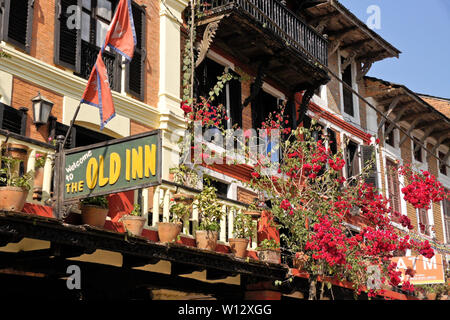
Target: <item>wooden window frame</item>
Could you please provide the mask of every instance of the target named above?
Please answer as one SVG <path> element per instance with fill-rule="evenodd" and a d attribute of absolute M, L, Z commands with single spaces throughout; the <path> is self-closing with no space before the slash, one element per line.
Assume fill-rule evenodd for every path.
<path fill-rule="evenodd" d="M 2 14 L 0 15 L 1 25 L 1 39 L 23 50 L 27 53 L 30 53 L 32 38 L 32 32 L 34 13 L 34 4 L 35 0 L 28 0 L 26 22 L 26 27 L 25 42 L 23 43 L 18 41 L 14 39 L 9 36 L 10 19 L 11 5 L 11 1 L 15 0 L 1 0 L 0 3 Z"/>

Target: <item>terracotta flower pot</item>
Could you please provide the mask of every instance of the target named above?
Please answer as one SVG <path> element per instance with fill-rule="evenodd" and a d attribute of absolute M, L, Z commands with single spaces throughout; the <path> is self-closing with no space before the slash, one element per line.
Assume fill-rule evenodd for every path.
<path fill-rule="evenodd" d="M 426 295 L 428 300 L 436 300 L 437 294 L 435 293 L 427 293 L 427 295 Z"/>
<path fill-rule="evenodd" d="M 132 234 L 136 236 L 140 236 L 142 233 L 146 221 L 145 217 L 138 216 L 126 215 L 121 218 L 121 220 L 126 230 L 130 232 Z"/>
<path fill-rule="evenodd" d="M 215 251 L 217 244 L 218 239 L 218 235 L 219 235 L 217 231 L 197 230 L 195 234 L 196 241 L 197 245 L 197 248 Z"/>
<path fill-rule="evenodd" d="M 245 258 L 247 255 L 247 249 L 249 241 L 249 239 L 239 238 L 232 238 L 230 239 L 229 240 L 230 248 L 235 257 L 241 258 Z"/>
<path fill-rule="evenodd" d="M 44 174 L 44 168 L 42 167 L 38 167 L 40 168 L 35 168 L 34 180 L 34 184 L 33 191 L 36 192 L 42 191 Z"/>
<path fill-rule="evenodd" d="M 257 252 L 259 260 L 271 263 L 278 264 L 281 262 L 281 252 L 277 250 L 273 250 L 268 249 L 264 250 L 261 250 Z"/>
<path fill-rule="evenodd" d="M 109 210 L 98 206 L 88 205 L 83 205 L 81 206 L 82 218 L 82 223 L 85 224 L 101 228 L 103 228 L 106 220 L 107 215 Z"/>
<path fill-rule="evenodd" d="M 178 236 L 181 232 L 182 228 L 182 224 L 178 223 L 160 222 L 158 224 L 158 231 L 159 241 L 162 243 L 170 243 L 176 241 Z"/>
<path fill-rule="evenodd" d="M 6 186 L 4 187 L 0 187 L 0 210 L 4 211 L 8 211 L 21 212 L 23 209 L 28 194 L 28 190 L 18 187 Z"/>

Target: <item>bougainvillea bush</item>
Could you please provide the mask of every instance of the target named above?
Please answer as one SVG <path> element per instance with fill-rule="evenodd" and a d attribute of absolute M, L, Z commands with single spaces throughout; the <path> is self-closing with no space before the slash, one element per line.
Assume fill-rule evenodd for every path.
<path fill-rule="evenodd" d="M 402 286 L 404 290 L 413 291 L 413 286 L 407 281 L 401 283 L 399 270 L 391 262 L 394 252 L 410 249 L 429 258 L 435 255 L 429 243 L 415 241 L 392 225 L 391 218 L 394 214 L 390 208 L 389 200 L 371 185 L 365 182 L 376 157 L 364 165 L 359 174 L 346 179 L 341 175 L 345 165 L 342 149 L 332 153 L 327 135 L 313 134 L 322 131 L 314 122 L 311 128 L 300 127 L 294 130 L 287 129 L 283 126 L 287 121 L 274 113 L 262 126 L 270 134 L 271 130 L 281 130 L 284 134 L 289 133 L 275 150 L 280 153 L 282 161 L 274 162 L 271 154 L 259 156 L 250 184 L 253 189 L 264 195 L 271 204 L 270 211 L 284 229 L 281 236 L 288 248 L 294 252 L 301 252 L 309 257 L 303 268 L 310 276 L 310 298 L 316 298 L 316 279 L 320 276 L 329 276 L 352 282 L 356 292 L 367 291 L 369 296 L 374 296 L 382 290 L 383 285 Z M 405 200 L 416 206 L 428 207 L 432 201 L 441 201 L 445 195 L 439 184 L 428 172 L 418 175 L 404 169 L 400 174 L 409 175 L 406 180 L 411 183 L 402 190 L 405 195 Z M 356 213 L 366 222 L 359 233 L 352 232 L 344 221 Z M 400 222 L 406 230 L 411 229 L 411 222 L 407 216 L 401 216 Z M 372 285 L 374 274 L 379 275 L 380 286 Z"/>

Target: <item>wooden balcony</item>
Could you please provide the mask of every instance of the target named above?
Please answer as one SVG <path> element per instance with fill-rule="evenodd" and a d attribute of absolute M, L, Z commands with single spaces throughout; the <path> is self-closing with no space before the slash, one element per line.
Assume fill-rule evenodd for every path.
<path fill-rule="evenodd" d="M 325 38 L 310 27 L 295 14 L 280 2 L 276 0 L 271 1 L 261 0 L 203 0 L 202 5 L 203 14 L 198 22 L 200 32 L 206 30 L 209 23 L 218 23 L 218 27 L 213 40 L 213 46 L 236 58 L 243 64 L 262 71 L 266 75 L 277 81 L 286 88 L 294 92 L 299 91 L 308 87 L 326 83 L 329 79 L 326 73 L 311 56 L 326 66 L 328 62 L 328 42 Z"/>

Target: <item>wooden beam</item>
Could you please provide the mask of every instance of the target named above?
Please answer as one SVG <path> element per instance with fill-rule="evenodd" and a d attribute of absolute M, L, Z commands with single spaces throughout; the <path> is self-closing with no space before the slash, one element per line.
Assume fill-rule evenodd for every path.
<path fill-rule="evenodd" d="M 410 136 L 412 132 L 415 128 L 416 126 L 420 121 L 421 120 L 420 117 L 416 117 L 408 130 L 406 136 L 405 134 L 401 140 L 400 139 L 399 147 L 405 142 L 408 137 L 409 136 Z"/>
<path fill-rule="evenodd" d="M 331 57 L 339 48 L 342 42 L 342 40 L 337 39 L 330 42 L 328 56 Z"/>
<path fill-rule="evenodd" d="M 397 113 L 395 118 L 391 123 L 386 131 L 384 135 L 385 137 L 389 135 L 390 133 L 394 128 L 396 123 L 398 123 L 399 120 L 405 112 L 407 110 L 404 108 Z"/>
<path fill-rule="evenodd" d="M 436 143 L 433 147 L 430 154 L 429 152 L 427 155 L 427 161 L 429 161 L 431 157 L 431 154 L 436 154 L 436 152 L 439 147 L 442 143 L 443 142 L 450 136 L 450 129 L 446 129 L 448 130 L 447 134 L 443 134 L 439 136 Z M 431 135 L 433 135 L 432 133 Z"/>
<path fill-rule="evenodd" d="M 372 40 L 367 38 L 365 39 L 361 40 L 347 44 L 341 47 L 341 50 L 352 49 L 357 48 L 361 48 L 363 46 L 368 42 Z"/>
<path fill-rule="evenodd" d="M 325 20 L 328 21 L 335 17 L 339 15 L 339 13 L 338 11 L 334 11 L 332 12 L 318 16 L 312 18 L 307 20 L 307 23 L 311 25 L 314 25 L 321 22 Z"/>
<path fill-rule="evenodd" d="M 356 26 L 351 26 L 353 27 L 349 27 L 334 31 L 330 31 L 328 34 L 329 37 L 335 39 L 342 39 L 350 33 L 358 29 L 358 27 Z"/>
<path fill-rule="evenodd" d="M 422 120 L 424 116 L 430 113 L 430 112 L 419 113 L 417 112 L 412 112 L 405 115 L 404 116 L 400 121 L 404 121 L 409 122 L 415 120 L 417 118 L 421 118 Z"/>
<path fill-rule="evenodd" d="M 396 96 L 391 102 L 389 107 L 387 113 L 385 114 L 386 118 L 382 118 L 379 124 L 378 129 L 379 130 L 383 127 L 387 120 L 385 119 L 387 118 L 391 115 L 394 110 L 399 102 L 401 98 L 401 96 Z"/>
<path fill-rule="evenodd" d="M 434 126 L 432 126 L 425 131 L 423 136 L 421 140 L 420 139 L 420 144 L 424 144 L 424 143 L 434 129 Z M 418 152 L 416 151 L 420 150 L 421 146 L 418 144 L 417 144 L 414 150 L 414 152 Z"/>

